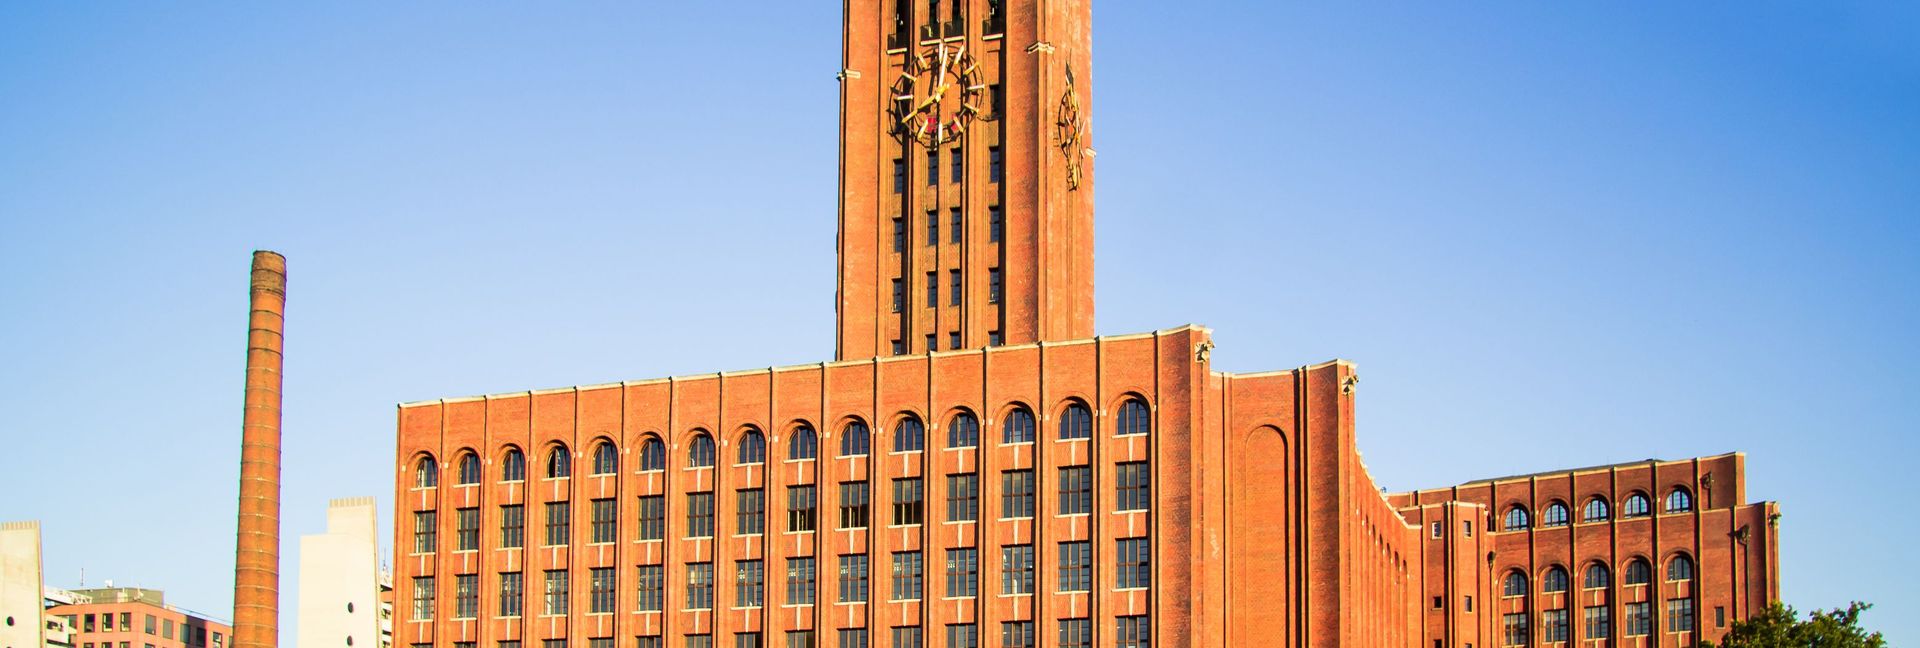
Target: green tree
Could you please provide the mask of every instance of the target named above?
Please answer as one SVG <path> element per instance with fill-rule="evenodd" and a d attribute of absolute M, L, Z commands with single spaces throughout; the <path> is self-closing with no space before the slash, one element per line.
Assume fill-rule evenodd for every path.
<path fill-rule="evenodd" d="M 1776 603 L 1749 619 L 1734 623 L 1721 643 L 1702 641 L 1699 648 L 1883 648 L 1887 645 L 1880 632 L 1869 632 L 1858 625 L 1862 613 L 1872 607 L 1869 603 L 1853 602 L 1845 609 L 1815 611 L 1804 621 L 1798 619 L 1798 614 L 1793 608 Z"/>

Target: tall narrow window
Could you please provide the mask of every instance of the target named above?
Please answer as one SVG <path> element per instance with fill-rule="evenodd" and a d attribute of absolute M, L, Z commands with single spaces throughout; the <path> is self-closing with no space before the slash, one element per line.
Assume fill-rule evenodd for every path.
<path fill-rule="evenodd" d="M 1000 303 L 1002 298 L 1002 277 L 1000 268 L 989 268 L 988 303 Z"/>
<path fill-rule="evenodd" d="M 543 614 L 551 616 L 565 615 L 569 613 L 569 573 L 564 570 L 545 570 L 544 575 L 544 585 Z"/>
<path fill-rule="evenodd" d="M 868 556 L 864 554 L 849 554 L 839 556 L 838 602 L 844 603 L 865 602 L 868 597 Z"/>
<path fill-rule="evenodd" d="M 1149 616 L 1122 616 L 1116 618 L 1116 648 L 1148 648 L 1151 644 L 1151 636 Z"/>
<path fill-rule="evenodd" d="M 703 432 L 695 435 L 690 444 L 688 452 L 689 466 L 693 468 L 711 467 L 715 465 L 715 444 L 711 436 Z"/>
<path fill-rule="evenodd" d="M 608 475 L 618 473 L 618 452 L 613 444 L 604 442 L 597 445 L 594 452 L 593 469 L 593 475 Z"/>
<path fill-rule="evenodd" d="M 642 444 L 640 470 L 644 472 L 663 471 L 666 467 L 666 451 L 664 443 L 658 438 L 649 436 Z"/>
<path fill-rule="evenodd" d="M 1117 465 L 1116 485 L 1117 489 L 1117 511 L 1149 510 L 1151 501 L 1149 466 L 1147 462 L 1122 462 Z"/>
<path fill-rule="evenodd" d="M 907 239 L 907 226 L 903 217 L 896 217 L 892 219 L 893 245 L 892 251 L 896 253 L 901 253 L 905 252 Z"/>
<path fill-rule="evenodd" d="M 524 593 L 522 572 L 503 572 L 499 574 L 499 617 L 518 617 L 522 615 Z"/>
<path fill-rule="evenodd" d="M 413 577 L 413 591 L 412 620 L 432 620 L 434 616 L 434 578 L 430 576 Z"/>
<path fill-rule="evenodd" d="M 1060 485 L 1059 504 L 1059 514 L 1066 515 L 1089 514 L 1092 509 L 1092 480 L 1090 466 L 1060 466 L 1058 480 Z"/>
<path fill-rule="evenodd" d="M 1017 407 L 1007 415 L 1003 429 L 1003 444 L 1026 443 L 1034 442 L 1034 418 L 1032 413 L 1023 407 Z"/>
<path fill-rule="evenodd" d="M 1065 592 L 1082 592 L 1091 590 L 1092 564 L 1091 543 L 1087 541 L 1059 542 L 1059 590 Z"/>
<path fill-rule="evenodd" d="M 479 534 L 480 516 L 478 507 L 468 507 L 456 509 L 457 541 L 457 551 L 477 551 L 479 547 Z"/>
<path fill-rule="evenodd" d="M 416 463 L 415 488 L 433 488 L 437 487 L 438 466 L 433 457 L 425 456 Z"/>
<path fill-rule="evenodd" d="M 924 508 L 922 480 L 916 477 L 893 480 L 892 525 L 922 525 Z"/>
<path fill-rule="evenodd" d="M 808 460 L 815 459 L 817 455 L 817 436 L 811 427 L 802 425 L 795 428 L 792 433 L 788 448 L 789 460 Z"/>
<path fill-rule="evenodd" d="M 897 424 L 894 437 L 894 452 L 912 452 L 923 451 L 925 444 L 924 424 L 917 417 L 907 416 Z"/>
<path fill-rule="evenodd" d="M 870 437 L 868 428 L 864 422 L 854 421 L 847 424 L 843 430 L 840 457 L 866 456 L 870 453 Z"/>
<path fill-rule="evenodd" d="M 954 207 L 950 209 L 949 228 L 949 241 L 954 244 L 959 244 L 963 242 L 964 230 L 964 221 L 962 209 L 958 207 Z"/>
<path fill-rule="evenodd" d="M 1003 212 L 1003 208 L 999 205 L 989 205 L 989 242 L 1003 242 L 1005 226 Z"/>
<path fill-rule="evenodd" d="M 521 481 L 525 480 L 526 463 L 524 454 L 517 448 L 510 448 L 502 460 L 502 470 L 501 481 L 508 482 Z"/>
<path fill-rule="evenodd" d="M 839 529 L 865 528 L 868 526 L 869 506 L 869 494 L 868 483 L 864 481 L 842 482 L 840 486 Z"/>
<path fill-rule="evenodd" d="M 544 546 L 563 546 L 568 544 L 568 533 L 570 521 L 570 503 L 563 501 L 558 502 L 550 502 L 545 505 L 546 516 L 545 539 Z"/>
<path fill-rule="evenodd" d="M 950 421 L 948 432 L 947 448 L 969 448 L 978 446 L 979 432 L 979 421 L 970 413 L 962 412 L 955 415 Z"/>
<path fill-rule="evenodd" d="M 524 504 L 501 505 L 501 521 L 500 548 L 524 548 Z"/>
<path fill-rule="evenodd" d="M 714 505 L 712 492 L 688 493 L 688 537 L 695 538 L 709 538 L 714 536 Z"/>
<path fill-rule="evenodd" d="M 905 288 L 903 280 L 898 278 L 891 279 L 892 294 L 891 311 L 897 313 L 902 312 L 905 307 Z"/>
<path fill-rule="evenodd" d="M 455 609 L 454 619 L 473 619 L 478 617 L 479 583 L 477 574 L 458 574 L 456 578 Z"/>
<path fill-rule="evenodd" d="M 949 270 L 949 279 L 948 300 L 949 306 L 957 306 L 961 305 L 963 292 L 962 287 L 963 276 L 960 270 Z"/>
<path fill-rule="evenodd" d="M 736 464 L 748 465 L 764 463 L 766 458 L 766 444 L 764 435 L 757 429 L 749 428 L 740 438 Z"/>
<path fill-rule="evenodd" d="M 815 560 L 811 557 L 787 558 L 787 581 L 786 603 L 793 605 L 812 605 L 815 601 L 816 577 Z"/>
<path fill-rule="evenodd" d="M 614 612 L 616 607 L 616 584 L 615 569 L 611 567 L 599 567 L 589 569 L 589 587 L 590 603 L 589 614 L 606 614 Z"/>
<path fill-rule="evenodd" d="M 969 522 L 976 521 L 978 516 L 978 476 L 973 473 L 947 475 L 947 522 Z"/>
<path fill-rule="evenodd" d="M 1034 472 L 1030 469 L 1004 471 L 1002 475 L 1002 507 L 1000 513 L 1001 519 L 1016 518 L 1029 518 L 1034 516 Z"/>
<path fill-rule="evenodd" d="M 665 536 L 665 526 L 664 495 L 643 495 L 638 498 L 638 539 L 643 541 L 650 540 L 662 540 Z"/>
<path fill-rule="evenodd" d="M 1003 160 L 1002 149 L 996 145 L 989 148 L 989 181 L 997 183 L 1002 181 L 1003 177 Z"/>
<path fill-rule="evenodd" d="M 760 535 L 764 533 L 765 519 L 765 490 L 760 488 L 738 490 L 736 498 L 736 533 L 740 535 Z"/>
<path fill-rule="evenodd" d="M 1002 547 L 1001 595 L 1028 594 L 1033 593 L 1034 571 L 1033 545 L 1010 545 Z"/>
<path fill-rule="evenodd" d="M 1072 403 L 1062 413 L 1059 426 L 1059 439 L 1065 440 L 1076 439 L 1087 439 L 1091 437 L 1092 421 L 1091 413 L 1084 404 Z"/>
<path fill-rule="evenodd" d="M 908 600 L 920 600 L 922 587 L 922 554 L 918 551 L 892 553 L 891 600 L 901 601 Z"/>
<path fill-rule="evenodd" d="M 938 288 L 937 273 L 933 271 L 929 271 L 925 273 L 926 299 L 925 301 L 926 307 L 932 308 L 938 305 Z"/>
<path fill-rule="evenodd" d="M 1137 588 L 1145 588 L 1150 586 L 1151 559 L 1148 538 L 1124 538 L 1116 541 L 1117 551 L 1116 588 L 1122 589 Z"/>
<path fill-rule="evenodd" d="M 482 471 L 480 462 L 475 454 L 467 453 L 461 457 L 459 468 L 459 484 L 464 485 L 477 484 L 481 481 Z"/>
<path fill-rule="evenodd" d="M 937 185 L 940 171 L 938 153 L 937 149 L 930 149 L 927 153 L 926 185 L 933 186 Z"/>
<path fill-rule="evenodd" d="M 954 147 L 950 152 L 950 182 L 955 183 L 961 183 L 964 179 L 964 160 L 963 149 L 959 147 Z M 957 1 L 955 7 L 960 6 Z"/>
<path fill-rule="evenodd" d="M 1121 405 L 1116 421 L 1116 435 L 1120 436 L 1137 435 L 1144 435 L 1150 432 L 1152 425 L 1150 413 L 1144 402 L 1137 399 L 1129 399 Z"/>
<path fill-rule="evenodd" d="M 947 587 L 946 596 L 952 598 L 968 598 L 977 596 L 978 586 L 978 556 L 977 549 L 971 547 L 947 549 L 946 560 L 946 581 Z"/>
<path fill-rule="evenodd" d="M 816 530 L 817 512 L 816 494 L 814 485 L 788 486 L 788 532 L 811 532 Z"/>
<path fill-rule="evenodd" d="M 905 190 L 907 182 L 906 173 L 906 166 L 904 160 L 897 158 L 893 160 L 893 190 L 895 194 L 903 194 Z"/>
<path fill-rule="evenodd" d="M 433 511 L 416 511 L 413 515 L 415 531 L 413 553 L 434 553 L 437 549 L 437 513 Z"/>
<path fill-rule="evenodd" d="M 614 543 L 617 539 L 617 501 L 612 498 L 591 499 L 590 543 L 597 544 Z"/>
<path fill-rule="evenodd" d="M 664 566 L 656 564 L 651 565 L 640 565 L 637 572 L 637 586 L 636 609 L 640 611 L 659 611 L 663 608 L 664 586 Z"/>
<path fill-rule="evenodd" d="M 713 563 L 709 562 L 687 563 L 686 609 L 693 610 L 713 609 Z"/>
<path fill-rule="evenodd" d="M 735 581 L 735 607 L 761 607 L 764 603 L 764 563 L 760 560 L 736 560 Z"/>

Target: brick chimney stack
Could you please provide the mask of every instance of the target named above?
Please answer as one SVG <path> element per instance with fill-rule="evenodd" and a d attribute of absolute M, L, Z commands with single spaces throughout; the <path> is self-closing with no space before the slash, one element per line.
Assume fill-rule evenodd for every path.
<path fill-rule="evenodd" d="M 251 306 L 246 369 L 235 578 L 232 648 L 273 648 L 277 645 L 279 544 L 281 399 L 286 268 L 284 256 L 270 251 L 257 251 L 253 255 L 250 294 Z"/>

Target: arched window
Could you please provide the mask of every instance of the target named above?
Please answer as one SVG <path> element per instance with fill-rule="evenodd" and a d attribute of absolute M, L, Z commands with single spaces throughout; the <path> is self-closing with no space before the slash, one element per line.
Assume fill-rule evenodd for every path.
<path fill-rule="evenodd" d="M 1555 593 L 1568 591 L 1569 579 L 1567 572 L 1561 567 L 1553 565 L 1544 575 L 1542 579 L 1542 592 Z"/>
<path fill-rule="evenodd" d="M 1594 563 L 1587 568 L 1584 578 L 1583 587 L 1587 589 L 1598 589 L 1608 587 L 1610 583 L 1610 571 L 1604 564 Z"/>
<path fill-rule="evenodd" d="M 1623 573 L 1623 585 L 1645 585 L 1651 583 L 1651 569 L 1649 564 L 1645 559 L 1635 558 L 1628 563 Z"/>
<path fill-rule="evenodd" d="M 1690 492 L 1685 487 L 1677 487 L 1668 494 L 1665 500 L 1664 509 L 1667 513 L 1685 512 L 1693 510 L 1693 504 Z"/>
<path fill-rule="evenodd" d="M 1508 509 L 1504 517 L 1503 530 L 1508 531 L 1524 530 L 1530 527 L 1530 517 L 1527 510 L 1522 506 L 1516 505 Z"/>
<path fill-rule="evenodd" d="M 424 455 L 416 463 L 416 469 L 415 488 L 437 488 L 438 469 L 436 460 L 430 455 Z"/>
<path fill-rule="evenodd" d="M 870 452 L 870 434 L 867 426 L 864 422 L 854 421 L 847 424 L 843 429 L 840 451 L 840 457 L 867 456 Z"/>
<path fill-rule="evenodd" d="M 1026 443 L 1034 442 L 1034 415 L 1024 407 L 1018 407 L 1007 414 L 1003 431 L 1003 444 Z"/>
<path fill-rule="evenodd" d="M 596 446 L 593 463 L 593 475 L 600 475 L 616 474 L 618 470 L 618 451 L 611 442 L 602 442 Z"/>
<path fill-rule="evenodd" d="M 649 435 L 642 444 L 639 470 L 643 472 L 665 470 L 667 461 L 666 450 L 663 440 Z"/>
<path fill-rule="evenodd" d="M 1674 556 L 1668 564 L 1666 581 L 1689 581 L 1693 579 L 1695 571 L 1693 561 L 1687 556 L 1683 554 Z"/>
<path fill-rule="evenodd" d="M 712 436 L 702 432 L 695 435 L 690 444 L 688 450 L 689 467 L 694 468 L 712 467 L 715 462 L 715 446 Z"/>
<path fill-rule="evenodd" d="M 1122 404 L 1116 418 L 1116 435 L 1122 436 L 1131 435 L 1144 435 L 1149 433 L 1152 425 L 1149 410 L 1145 403 L 1138 399 L 1129 399 Z"/>
<path fill-rule="evenodd" d="M 741 436 L 737 457 L 737 464 L 756 464 L 765 462 L 766 454 L 765 439 L 763 434 L 756 428 L 750 428 Z"/>
<path fill-rule="evenodd" d="M 1626 518 L 1644 517 L 1650 514 L 1650 500 L 1646 494 L 1634 491 L 1624 502 L 1622 508 L 1622 515 Z"/>
<path fill-rule="evenodd" d="M 1527 577 L 1524 573 L 1518 570 L 1514 570 L 1509 572 L 1504 580 L 1503 596 L 1510 597 L 1524 596 L 1528 591 Z"/>
<path fill-rule="evenodd" d="M 550 452 L 547 463 L 547 478 L 566 478 L 571 476 L 571 457 L 565 445 L 555 445 Z"/>
<path fill-rule="evenodd" d="M 1603 498 L 1597 496 L 1587 501 L 1584 506 L 1582 520 L 1585 522 L 1591 522 L 1604 521 L 1609 519 L 1609 509 L 1607 501 Z"/>
<path fill-rule="evenodd" d="M 1546 527 L 1556 527 L 1568 525 L 1569 520 L 1569 512 L 1566 504 L 1554 500 L 1542 513 L 1541 526 Z"/>
<path fill-rule="evenodd" d="M 1087 439 L 1091 437 L 1092 421 L 1092 416 L 1087 407 L 1083 404 L 1076 402 L 1069 405 L 1062 414 L 1059 427 L 1059 439 Z"/>
<path fill-rule="evenodd" d="M 897 452 L 912 452 L 923 451 L 925 446 L 924 426 L 918 418 L 913 416 L 906 416 L 896 425 L 893 450 Z"/>
<path fill-rule="evenodd" d="M 482 478 L 482 468 L 478 457 L 472 453 L 464 453 L 461 458 L 459 466 L 459 485 L 479 484 Z"/>
<path fill-rule="evenodd" d="M 979 442 L 979 424 L 974 415 L 968 412 L 957 413 L 949 422 L 947 448 L 966 448 L 977 447 Z"/>
<path fill-rule="evenodd" d="M 502 469 L 501 480 L 505 482 L 524 481 L 526 477 L 526 458 L 519 448 L 509 448 L 502 461 Z"/>
<path fill-rule="evenodd" d="M 810 460 L 817 458 L 817 435 L 811 427 L 806 425 L 800 425 L 793 430 L 788 448 L 790 460 Z"/>

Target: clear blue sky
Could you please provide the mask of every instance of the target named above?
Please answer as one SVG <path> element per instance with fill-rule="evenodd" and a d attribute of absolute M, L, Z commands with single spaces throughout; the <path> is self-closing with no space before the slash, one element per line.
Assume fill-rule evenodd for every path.
<path fill-rule="evenodd" d="M 1099 332 L 1116 335 L 1195 322 L 1215 328 L 1217 369 L 1254 372 L 1347 357 L 1361 365 L 1360 442 L 1375 478 L 1394 490 L 1615 461 L 1747 451 L 1750 498 L 1782 501 L 1784 597 L 1803 608 L 1866 599 L 1897 643 L 1920 642 L 1913 491 L 1920 380 L 1920 6 L 1912 3 L 1107 3 L 1097 7 L 1093 118 L 1099 169 Z M 225 615 L 229 608 L 249 251 L 269 247 L 291 258 L 286 414 L 284 627 L 292 629 L 296 537 L 321 530 L 327 498 L 373 494 L 390 517 L 395 402 L 817 361 L 831 355 L 838 3 L 200 3 L 0 3 L 0 344 L 0 519 L 43 519 L 50 581 L 64 587 L 106 579 L 167 589 L 172 602 Z"/>

